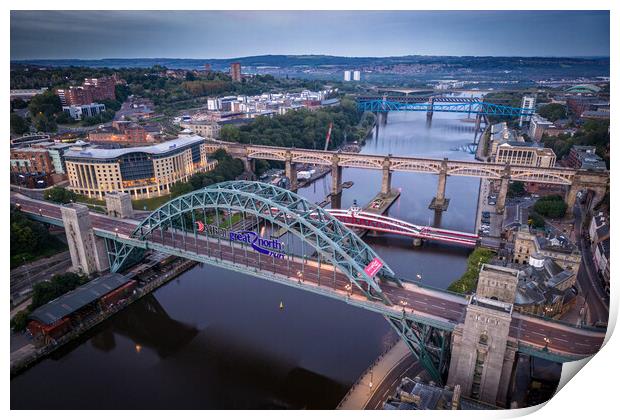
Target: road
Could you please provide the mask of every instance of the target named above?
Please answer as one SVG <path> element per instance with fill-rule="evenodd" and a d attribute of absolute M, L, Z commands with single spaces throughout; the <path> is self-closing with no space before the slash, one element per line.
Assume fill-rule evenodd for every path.
<path fill-rule="evenodd" d="M 304 264 L 300 258 L 288 256 L 284 259 L 278 259 L 259 254 L 237 244 L 205 237 L 188 235 L 185 241 L 183 236 L 170 231 L 159 231 L 146 237 L 147 242 L 162 245 L 169 249 L 184 250 L 190 259 L 192 253 L 220 261 L 224 264 L 242 266 L 258 273 L 265 277 L 277 274 L 289 279 L 291 283 L 303 284 L 311 290 L 322 294 L 345 296 L 352 304 L 363 302 L 365 306 L 373 306 L 378 312 L 386 310 L 385 304 L 379 301 L 369 301 L 362 292 L 354 287 L 349 291 L 350 281 L 344 273 L 332 269 L 330 265 L 324 263 L 319 266 L 314 261 Z M 593 331 L 569 326 L 549 320 L 545 320 L 516 313 L 514 312 L 509 335 L 524 344 L 541 350 L 546 348 L 550 352 L 580 357 L 586 357 L 597 352 L 602 344 L 605 335 L 603 331 Z M 381 289 L 394 305 L 388 308 L 395 314 L 405 312 L 455 325 L 463 322 L 467 305 L 466 299 L 449 293 L 420 287 L 412 283 L 405 283 L 404 287 L 382 282 Z M 131 236 L 137 225 L 137 221 L 121 220 L 91 212 L 91 218 L 94 229 L 118 234 L 119 240 Z M 19 204 L 22 211 L 62 220 L 59 205 L 12 196 L 11 201 Z"/>
<path fill-rule="evenodd" d="M 591 323 L 602 322 L 606 323 L 609 316 L 609 312 L 608 299 L 602 290 L 598 277 L 597 270 L 594 264 L 593 258 L 589 241 L 581 235 L 582 218 L 583 216 L 581 205 L 577 205 L 574 210 L 575 222 L 574 230 L 582 255 L 582 263 L 578 271 L 577 280 L 581 293 L 586 299 L 590 319 Z"/>
<path fill-rule="evenodd" d="M 388 397 L 394 395 L 394 394 L 403 377 L 408 377 L 413 378 L 418 375 L 424 370 L 413 354 L 400 361 L 398 365 L 395 366 L 374 391 L 372 396 L 369 400 L 364 408 L 373 410 L 382 409 Z"/>

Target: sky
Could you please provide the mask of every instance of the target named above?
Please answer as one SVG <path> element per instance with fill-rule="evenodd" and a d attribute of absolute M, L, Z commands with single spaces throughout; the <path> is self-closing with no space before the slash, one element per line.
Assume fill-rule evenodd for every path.
<path fill-rule="evenodd" d="M 268 54 L 321 54 L 343 56 L 455 55 L 492 56 L 609 56 L 609 30 L 610 20 L 608 11 L 324 11 L 263 11 L 259 12 L 235 11 L 11 11 L 11 60 L 33 59 L 162 58 L 230 58 Z"/>

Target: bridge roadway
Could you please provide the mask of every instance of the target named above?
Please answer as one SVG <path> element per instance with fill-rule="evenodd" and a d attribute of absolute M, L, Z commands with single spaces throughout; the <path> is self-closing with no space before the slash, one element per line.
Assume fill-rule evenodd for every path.
<path fill-rule="evenodd" d="M 272 274 L 278 274 L 280 278 L 287 278 L 286 284 L 295 286 L 303 284 L 303 289 L 343 300 L 350 304 L 383 313 L 392 311 L 396 314 L 405 312 L 407 318 L 418 320 L 422 318 L 437 322 L 451 330 L 458 324 L 463 323 L 467 302 L 465 297 L 423 287 L 407 282 L 403 288 L 387 283 L 381 283 L 382 290 L 394 305 L 390 308 L 379 301 L 370 301 L 359 291 L 351 287 L 348 278 L 340 272 L 335 273 L 330 265 L 322 264 L 320 268 L 308 268 L 313 262 L 304 264 L 298 257 L 288 258 L 285 265 L 282 260 L 259 255 L 240 246 L 201 237 L 195 238 L 189 234 L 185 243 L 177 236 L 168 231 L 162 237 L 157 234 L 148 241 L 147 247 L 194 259 L 198 256 L 210 257 L 200 261 L 213 263 L 213 257 L 227 267 L 243 265 L 251 268 L 261 277 L 278 281 Z M 596 353 L 602 345 L 605 332 L 574 327 L 513 312 L 509 336 L 519 341 L 519 351 L 537 355 L 555 360 L 573 360 L 583 358 Z M 92 225 L 96 234 L 105 237 L 130 242 L 131 235 L 139 222 L 114 218 L 91 212 Z M 13 196 L 11 200 L 12 204 L 19 204 L 21 210 L 36 219 L 62 226 L 62 217 L 59 205 Z"/>
<path fill-rule="evenodd" d="M 374 231 L 389 233 L 428 240 L 460 245 L 471 247 L 475 247 L 480 238 L 476 234 L 436 228 L 429 226 L 419 226 L 397 219 L 377 214 L 360 211 L 355 211 L 340 209 L 326 209 L 326 211 L 346 225 L 347 227 L 356 228 L 362 228 Z"/>

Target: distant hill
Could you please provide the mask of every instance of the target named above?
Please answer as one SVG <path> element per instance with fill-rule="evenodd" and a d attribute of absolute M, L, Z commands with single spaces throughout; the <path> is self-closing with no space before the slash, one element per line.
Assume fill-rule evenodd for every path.
<path fill-rule="evenodd" d="M 66 66 L 107 67 L 113 68 L 132 67 L 146 68 L 158 65 L 173 69 L 202 69 L 205 63 L 211 64 L 212 68 L 219 70 L 229 67 L 231 62 L 238 62 L 247 67 L 273 67 L 288 68 L 304 66 L 312 67 L 345 66 L 354 67 L 383 65 L 388 66 L 399 64 L 434 64 L 457 68 L 481 69 L 490 70 L 501 68 L 526 68 L 531 70 L 536 68 L 583 67 L 593 67 L 599 69 L 601 75 L 609 75 L 609 57 L 492 57 L 452 56 L 421 56 L 415 55 L 391 57 L 351 57 L 320 55 L 262 55 L 224 59 L 132 58 L 110 58 L 91 60 L 67 59 L 36 59 L 12 61 L 11 64 L 27 64 L 45 66 Z"/>

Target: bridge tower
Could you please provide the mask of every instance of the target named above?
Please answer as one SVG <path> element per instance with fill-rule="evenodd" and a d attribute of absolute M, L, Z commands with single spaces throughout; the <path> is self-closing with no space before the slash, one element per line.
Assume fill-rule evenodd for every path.
<path fill-rule="evenodd" d="M 121 218 L 133 218 L 133 211 L 130 194 L 125 192 L 119 191 L 112 191 L 105 194 L 106 209 L 107 215 L 114 217 Z"/>
<path fill-rule="evenodd" d="M 72 204 L 61 207 L 61 212 L 63 224 L 65 228 L 73 268 L 77 271 L 87 275 L 104 271 L 109 268 L 109 262 L 106 251 L 104 239 L 95 236 L 91 221 L 88 207 L 80 204 Z"/>
<path fill-rule="evenodd" d="M 514 339 L 509 337 L 513 306 L 518 282 L 518 270 L 484 264 L 481 269 L 476 293 L 472 295 L 466 310 L 464 323 L 457 326 L 452 335 L 452 353 L 448 379 L 448 386 L 460 385 L 464 395 L 488 403 L 503 406 L 508 405 L 507 396 L 513 373 L 518 343 Z"/>
<path fill-rule="evenodd" d="M 436 196 L 432 200 L 429 206 L 429 209 L 433 209 L 438 212 L 446 211 L 448 207 L 450 199 L 445 197 L 445 192 L 447 177 L 448 166 L 447 164 L 449 159 L 445 158 L 441 163 L 440 171 L 438 181 L 438 186 Z"/>
<path fill-rule="evenodd" d="M 290 150 L 286 150 L 285 167 L 285 176 L 289 179 L 290 183 L 290 191 L 297 191 L 297 170 L 294 163 L 292 161 L 292 155 Z"/>

